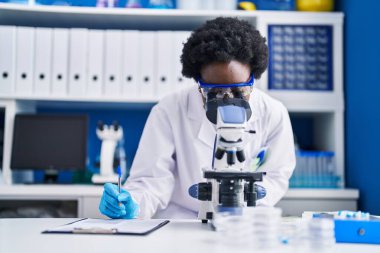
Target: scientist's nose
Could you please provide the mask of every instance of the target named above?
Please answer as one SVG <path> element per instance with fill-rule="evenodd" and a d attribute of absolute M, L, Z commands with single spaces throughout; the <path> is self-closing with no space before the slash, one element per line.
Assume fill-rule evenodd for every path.
<path fill-rule="evenodd" d="M 225 92 L 223 95 L 223 99 L 226 99 L 231 98 L 234 96 L 229 92 Z"/>

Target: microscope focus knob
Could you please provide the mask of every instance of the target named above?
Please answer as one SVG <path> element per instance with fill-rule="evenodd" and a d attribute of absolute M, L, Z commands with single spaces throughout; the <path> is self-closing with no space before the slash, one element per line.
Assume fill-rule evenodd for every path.
<path fill-rule="evenodd" d="M 257 194 L 257 198 L 258 200 L 264 198 L 266 195 L 266 190 L 263 186 L 259 185 L 256 185 L 255 183 L 255 190 Z"/>
<path fill-rule="evenodd" d="M 209 182 L 203 182 L 201 183 L 195 184 L 190 187 L 188 191 L 190 196 L 199 200 L 204 201 L 211 201 L 212 199 L 212 184 Z"/>

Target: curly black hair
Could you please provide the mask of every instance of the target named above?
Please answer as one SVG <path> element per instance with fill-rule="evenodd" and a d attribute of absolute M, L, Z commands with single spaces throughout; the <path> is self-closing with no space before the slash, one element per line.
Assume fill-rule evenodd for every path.
<path fill-rule="evenodd" d="M 196 79 L 200 76 L 200 71 L 203 66 L 213 62 L 228 62 L 235 60 L 245 64 L 249 64 L 251 71 L 254 75 L 255 79 L 259 79 L 267 67 L 268 63 L 268 48 L 266 44 L 266 39 L 250 24 L 246 21 L 228 17 L 219 17 L 215 19 L 207 21 L 205 24 L 193 31 L 190 37 L 184 45 L 181 57 L 182 69 L 182 74 L 186 77 Z"/>

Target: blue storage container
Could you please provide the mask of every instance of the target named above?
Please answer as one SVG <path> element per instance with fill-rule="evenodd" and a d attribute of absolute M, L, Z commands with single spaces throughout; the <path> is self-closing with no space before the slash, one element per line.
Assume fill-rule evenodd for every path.
<path fill-rule="evenodd" d="M 289 10 L 287 11 L 295 10 L 295 1 L 293 0 L 254 0 L 253 2 L 255 3 L 258 10 Z"/>

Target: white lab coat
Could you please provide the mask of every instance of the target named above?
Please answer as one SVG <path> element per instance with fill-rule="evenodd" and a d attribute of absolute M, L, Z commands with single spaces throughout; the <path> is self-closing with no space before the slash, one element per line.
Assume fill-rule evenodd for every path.
<path fill-rule="evenodd" d="M 215 135 L 215 127 L 206 117 L 201 95 L 196 86 L 180 91 L 166 97 L 153 107 L 146 123 L 132 167 L 130 175 L 124 186 L 131 194 L 140 207 L 140 218 L 156 217 L 163 218 L 196 218 L 200 202 L 188 195 L 188 189 L 191 185 L 204 181 L 202 174 L 202 168 L 210 168 L 213 152 L 213 146 Z M 258 201 L 258 205 L 273 206 L 282 198 L 288 187 L 288 181 L 295 167 L 295 156 L 292 130 L 288 113 L 283 104 L 267 95 L 255 87 L 249 100 L 252 111 L 252 115 L 247 125 L 249 130 L 255 130 L 256 134 L 250 135 L 250 139 L 245 149 L 246 159 L 245 165 L 249 166 L 252 157 L 256 156 L 261 147 L 269 147 L 268 155 L 265 162 L 259 170 L 268 172 L 263 182 L 258 183 L 266 188 L 267 196 L 263 199 Z"/>

